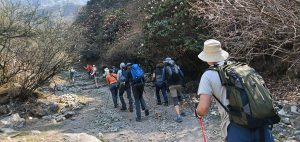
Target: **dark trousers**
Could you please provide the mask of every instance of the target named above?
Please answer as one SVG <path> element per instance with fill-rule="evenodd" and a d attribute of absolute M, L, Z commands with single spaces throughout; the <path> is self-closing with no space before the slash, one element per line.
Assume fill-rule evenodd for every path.
<path fill-rule="evenodd" d="M 156 97 L 158 102 L 161 102 L 160 95 L 160 91 L 161 91 L 163 96 L 164 102 L 168 102 L 168 100 L 166 86 L 167 85 L 163 84 L 161 85 L 155 85 L 156 87 Z"/>
<path fill-rule="evenodd" d="M 87 74 L 88 74 L 88 78 L 91 79 L 92 79 L 91 71 L 88 71 Z"/>
<path fill-rule="evenodd" d="M 143 94 L 144 88 L 144 84 L 140 83 L 137 84 L 134 84 L 132 87 L 133 95 L 135 100 L 136 114 L 138 119 L 142 118 L 141 117 L 141 107 L 142 109 L 143 110 L 147 109 L 146 106 L 145 99 L 144 101 Z"/>
<path fill-rule="evenodd" d="M 118 84 L 116 83 L 112 84 L 111 84 L 109 89 L 110 89 L 112 96 L 113 102 L 115 107 L 118 106 L 117 97 L 118 99 Z"/>
<path fill-rule="evenodd" d="M 238 124 L 232 123 L 230 123 L 227 129 L 227 142 L 260 142 L 260 131 L 259 129 L 255 130 L 248 129 L 237 125 Z M 274 142 L 274 139 L 272 135 L 271 129 L 267 127 L 265 127 L 264 130 L 264 138 L 265 142 Z"/>
<path fill-rule="evenodd" d="M 119 96 L 122 106 L 122 108 L 126 109 L 124 108 L 126 108 L 126 104 L 123 96 L 125 91 L 126 91 L 128 100 L 129 102 L 129 107 L 132 108 L 133 108 L 133 100 L 131 94 L 131 86 L 129 85 L 120 84 L 119 91 Z"/>

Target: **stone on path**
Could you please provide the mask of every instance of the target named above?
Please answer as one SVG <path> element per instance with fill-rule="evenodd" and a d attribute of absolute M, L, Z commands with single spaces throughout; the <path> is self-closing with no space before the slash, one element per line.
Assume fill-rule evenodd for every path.
<path fill-rule="evenodd" d="M 292 113 L 300 115 L 300 114 L 297 110 L 297 106 L 291 106 L 291 111 Z"/>
<path fill-rule="evenodd" d="M 31 133 L 33 135 L 37 135 L 41 134 L 41 132 L 37 130 L 32 130 Z"/>
<path fill-rule="evenodd" d="M 0 126 L 9 127 L 15 127 L 20 128 L 24 126 L 25 120 L 25 119 L 20 117 L 18 113 L 14 114 L 5 118 L 1 120 L 0 121 Z"/>
<path fill-rule="evenodd" d="M 9 128 L 0 128 L 0 133 L 10 134 L 14 133 L 18 132 L 14 130 L 15 129 Z"/>
<path fill-rule="evenodd" d="M 71 133 L 66 133 L 68 134 L 64 134 L 64 142 L 101 142 L 101 140 L 97 139 L 95 136 L 89 135 L 85 133 L 79 133 L 75 134 Z"/>

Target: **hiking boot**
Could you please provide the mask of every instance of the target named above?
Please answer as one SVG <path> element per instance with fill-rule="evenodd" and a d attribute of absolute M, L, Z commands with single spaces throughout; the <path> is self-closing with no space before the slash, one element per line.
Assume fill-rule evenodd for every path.
<path fill-rule="evenodd" d="M 136 118 L 136 122 L 141 122 L 141 118 Z"/>
<path fill-rule="evenodd" d="M 129 111 L 132 112 L 133 112 L 133 107 L 129 107 Z"/>
<path fill-rule="evenodd" d="M 158 100 L 157 105 L 161 105 L 163 104 L 159 101 Z"/>
<path fill-rule="evenodd" d="M 179 114 L 184 117 L 187 116 L 187 113 L 183 111 Z"/>
<path fill-rule="evenodd" d="M 124 108 L 121 108 L 121 111 L 126 111 L 128 109 Z"/>
<path fill-rule="evenodd" d="M 117 108 L 118 106 L 119 105 L 114 105 L 114 108 Z"/>
<path fill-rule="evenodd" d="M 164 102 L 164 106 L 168 106 L 169 105 L 168 102 Z"/>
<path fill-rule="evenodd" d="M 175 121 L 179 123 L 183 121 L 182 117 L 181 116 L 177 116 L 175 119 Z"/>
<path fill-rule="evenodd" d="M 145 111 L 145 116 L 148 116 L 149 114 L 149 110 L 147 108 Z"/>

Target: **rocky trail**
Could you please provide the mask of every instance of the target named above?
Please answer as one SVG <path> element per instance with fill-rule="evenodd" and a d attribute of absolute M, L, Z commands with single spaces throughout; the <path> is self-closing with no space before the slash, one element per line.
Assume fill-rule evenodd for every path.
<path fill-rule="evenodd" d="M 87 78 L 86 74 L 78 72 L 76 76 L 76 80 L 74 84 L 70 84 L 66 81 L 57 85 L 55 97 L 46 97 L 40 101 L 54 102 L 60 106 L 57 112 L 53 114 L 41 116 L 40 118 L 31 116 L 22 118 L 17 114 L 13 114 L 9 116 L 0 117 L 0 142 L 97 142 L 101 141 L 118 142 L 125 142 L 129 141 L 136 142 L 152 141 L 165 142 L 203 142 L 199 121 L 195 117 L 190 105 L 186 105 L 184 111 L 188 112 L 182 123 L 174 122 L 175 114 L 172 102 L 169 106 L 157 106 L 154 95 L 154 88 L 146 84 L 145 99 L 150 111 L 150 115 L 146 116 L 142 112 L 142 122 L 135 122 L 135 112 L 123 111 L 118 108 L 113 107 L 111 95 L 107 85 L 102 82 L 98 88 L 94 84 L 93 80 Z M 281 111 L 283 118 L 283 122 L 275 126 L 274 133 L 277 141 L 296 140 L 296 128 L 295 123 L 299 115 L 287 110 L 291 106 L 286 105 Z M 209 115 L 204 118 L 204 125 L 207 138 L 209 142 L 221 142 L 223 139 L 220 134 L 220 119 L 215 106 L 210 109 Z M 49 93 L 49 89 L 44 86 L 43 91 Z M 67 73 L 64 73 L 62 79 L 67 78 Z M 67 104 L 61 107 L 60 103 Z M 126 96 L 124 101 L 128 102 Z M 43 107 L 47 109 L 52 107 Z"/>

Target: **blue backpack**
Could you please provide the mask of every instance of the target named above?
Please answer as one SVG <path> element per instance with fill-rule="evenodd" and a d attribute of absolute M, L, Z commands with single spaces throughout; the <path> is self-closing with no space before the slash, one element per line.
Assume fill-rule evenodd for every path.
<path fill-rule="evenodd" d="M 131 74 L 134 82 L 141 82 L 143 77 L 144 77 L 144 73 L 142 69 L 137 65 L 139 64 L 133 64 L 131 67 Z"/>

